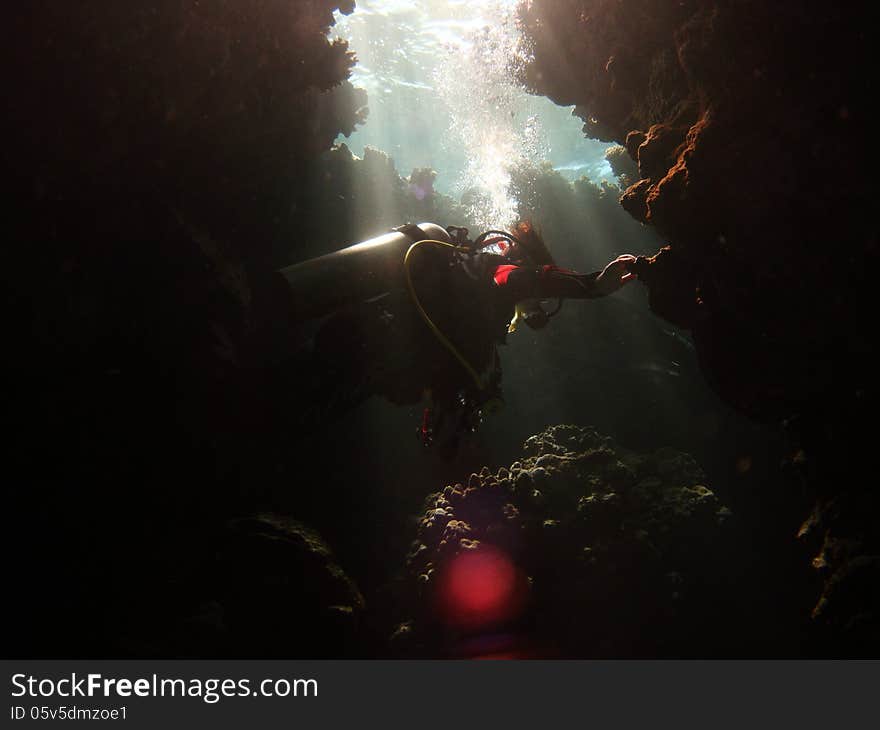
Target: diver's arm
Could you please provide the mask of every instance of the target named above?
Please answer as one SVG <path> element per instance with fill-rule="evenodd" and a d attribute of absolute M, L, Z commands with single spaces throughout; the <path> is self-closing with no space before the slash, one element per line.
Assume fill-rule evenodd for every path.
<path fill-rule="evenodd" d="M 616 291 L 636 277 L 626 268 L 637 259 L 631 255 L 622 255 L 610 263 L 600 272 L 584 274 L 554 266 L 546 265 L 539 268 L 532 268 L 509 265 L 499 266 L 495 271 L 494 277 L 495 285 L 505 287 L 518 302 L 527 299 L 580 298 L 596 298 L 606 296 Z"/>
<path fill-rule="evenodd" d="M 631 266 L 636 263 L 636 257 L 630 254 L 625 254 L 619 256 L 607 265 L 599 275 L 595 281 L 601 292 L 599 296 L 604 296 L 612 293 L 620 289 L 627 283 L 636 279 L 637 275 L 631 270 Z"/>

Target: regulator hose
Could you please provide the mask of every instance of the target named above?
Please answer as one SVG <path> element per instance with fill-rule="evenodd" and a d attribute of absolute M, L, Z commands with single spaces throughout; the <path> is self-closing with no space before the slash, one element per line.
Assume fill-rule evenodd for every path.
<path fill-rule="evenodd" d="M 512 242 L 522 246 L 522 241 L 510 233 L 501 230 L 491 229 L 482 233 L 475 241 L 475 245 L 479 246 L 488 236 L 493 235 L 501 237 L 509 240 Z"/>
<path fill-rule="evenodd" d="M 432 239 L 425 239 L 414 243 L 408 248 L 404 258 L 404 268 L 408 289 L 413 302 L 424 321 L 438 340 L 458 361 L 470 375 L 476 387 L 480 392 L 485 390 L 482 380 L 474 368 L 455 346 L 443 333 L 432 320 L 421 304 L 412 281 L 410 266 L 411 255 L 416 248 L 423 244 L 433 244 L 458 251 L 469 251 L 466 247 Z"/>

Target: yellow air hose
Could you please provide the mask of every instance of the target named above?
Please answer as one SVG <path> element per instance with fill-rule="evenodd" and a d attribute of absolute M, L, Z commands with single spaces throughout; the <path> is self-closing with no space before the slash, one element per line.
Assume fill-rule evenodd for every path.
<path fill-rule="evenodd" d="M 404 267 L 408 289 L 411 297 L 422 318 L 443 346 L 454 356 L 470 375 L 479 391 L 484 391 L 482 380 L 477 372 L 455 346 L 440 330 L 432 320 L 423 307 L 416 293 L 412 280 L 410 270 L 410 259 L 413 251 L 422 244 L 433 244 L 460 251 L 467 251 L 467 248 L 439 240 L 425 239 L 414 243 L 408 248 L 404 258 Z"/>

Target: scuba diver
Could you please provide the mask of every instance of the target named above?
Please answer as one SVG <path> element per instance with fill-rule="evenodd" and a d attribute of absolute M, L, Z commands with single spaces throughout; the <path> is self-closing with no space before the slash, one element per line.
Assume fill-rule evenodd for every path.
<path fill-rule="evenodd" d="M 462 436 L 478 429 L 484 415 L 501 406 L 501 369 L 497 348 L 520 323 L 540 330 L 560 311 L 563 300 L 604 297 L 637 277 L 630 269 L 637 257 L 623 254 L 596 273 L 584 274 L 558 267 L 532 224 L 523 221 L 510 231 L 489 230 L 471 240 L 467 228 L 426 223 L 404 225 L 385 235 L 282 269 L 295 319 L 319 323 L 311 338 L 311 377 L 302 387 L 319 400 L 322 411 L 340 412 L 356 406 L 371 395 L 381 395 L 397 405 L 424 404 L 416 433 L 425 446 L 436 444 L 444 456 L 454 455 Z M 548 311 L 543 303 L 556 299 L 556 305 Z"/>

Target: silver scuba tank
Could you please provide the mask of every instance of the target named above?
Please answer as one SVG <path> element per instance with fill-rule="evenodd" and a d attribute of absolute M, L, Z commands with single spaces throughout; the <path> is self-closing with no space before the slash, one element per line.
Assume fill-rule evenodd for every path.
<path fill-rule="evenodd" d="M 322 316 L 345 306 L 377 297 L 395 288 L 405 286 L 404 258 L 408 249 L 415 241 L 429 239 L 451 242 L 450 236 L 443 227 L 433 223 L 426 222 L 387 233 L 328 254 L 283 268 L 279 272 L 287 282 L 293 302 L 296 319 L 305 320 Z"/>

